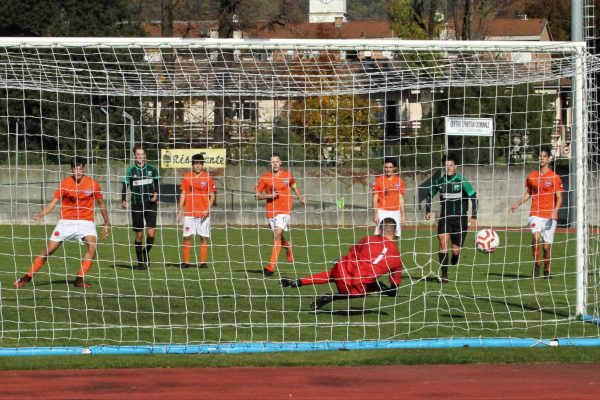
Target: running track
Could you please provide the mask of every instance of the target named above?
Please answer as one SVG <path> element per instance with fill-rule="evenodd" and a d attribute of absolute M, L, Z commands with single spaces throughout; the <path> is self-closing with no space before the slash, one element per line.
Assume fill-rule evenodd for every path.
<path fill-rule="evenodd" d="M 380 400 L 413 399 L 594 399 L 600 399 L 600 363 L 594 364 L 577 364 L 435 365 L 353 367 L 215 368 L 179 369 L 122 369 L 27 371 L 0 371 L 0 399 L 143 399 L 305 399 Z"/>

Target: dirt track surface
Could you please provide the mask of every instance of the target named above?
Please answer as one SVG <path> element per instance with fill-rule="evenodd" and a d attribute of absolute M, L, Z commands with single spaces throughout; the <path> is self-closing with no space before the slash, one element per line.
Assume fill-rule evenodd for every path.
<path fill-rule="evenodd" d="M 264 399 L 341 399 L 348 400 L 445 399 L 600 399 L 600 364 L 467 365 L 392 366 L 358 367 L 213 368 L 181 369 L 122 369 L 31 371 L 0 371 L 0 399 L 24 399 L 34 398 L 53 399 Z"/>

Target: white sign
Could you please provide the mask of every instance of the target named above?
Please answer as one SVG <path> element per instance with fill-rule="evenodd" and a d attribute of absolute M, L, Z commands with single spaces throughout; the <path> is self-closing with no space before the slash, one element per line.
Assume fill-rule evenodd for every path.
<path fill-rule="evenodd" d="M 161 168 L 184 168 L 191 169 L 192 167 L 191 160 L 193 155 L 200 154 L 204 157 L 204 167 L 207 167 L 211 169 L 223 169 L 226 165 L 226 149 L 221 149 L 209 148 L 207 149 L 161 149 Z"/>
<path fill-rule="evenodd" d="M 485 136 L 489 137 L 493 136 L 494 127 L 492 118 L 474 118 L 452 117 L 445 117 L 446 135 L 455 136 Z"/>

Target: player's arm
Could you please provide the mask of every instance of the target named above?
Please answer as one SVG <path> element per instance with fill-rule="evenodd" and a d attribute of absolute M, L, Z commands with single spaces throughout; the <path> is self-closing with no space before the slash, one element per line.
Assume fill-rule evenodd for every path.
<path fill-rule="evenodd" d="M 562 191 L 558 191 L 556 192 L 555 193 L 555 206 L 553 210 L 552 211 L 552 219 L 558 219 L 558 211 L 560 208 L 562 204 L 563 200 L 563 196 Z"/>
<path fill-rule="evenodd" d="M 405 224 L 406 222 L 406 218 L 405 203 L 404 196 L 405 195 L 401 194 L 399 196 L 399 206 L 401 214 L 401 224 Z"/>
<path fill-rule="evenodd" d="M 477 223 L 478 203 L 477 194 L 475 190 L 472 185 L 467 181 L 463 181 L 463 190 L 471 202 L 471 219 L 469 225 L 471 227 L 476 227 Z"/>
<path fill-rule="evenodd" d="M 425 202 L 425 207 L 426 213 L 425 217 L 426 221 L 431 219 L 432 205 L 432 200 L 435 195 L 437 192 L 437 187 L 435 186 L 431 186 L 428 191 Z"/>
<path fill-rule="evenodd" d="M 375 191 L 374 190 L 372 198 L 373 214 L 373 219 L 376 224 L 379 223 L 379 218 L 377 205 L 379 200 L 379 193 Z"/>
<path fill-rule="evenodd" d="M 523 196 L 518 200 L 511 206 L 510 211 L 514 214 L 518 208 L 524 203 L 528 201 L 531 196 L 530 188 L 528 186 L 527 189 Z"/>
<path fill-rule="evenodd" d="M 177 220 L 181 220 L 184 210 L 185 203 L 186 199 L 186 191 L 182 189 L 180 195 L 178 209 L 177 216 Z"/>
<path fill-rule="evenodd" d="M 104 237 L 108 237 L 110 232 L 110 222 L 105 200 L 102 198 L 97 198 L 96 201 L 100 209 L 100 211 L 104 221 L 104 223 L 102 231 L 102 236 Z"/>
<path fill-rule="evenodd" d="M 150 202 L 154 203 L 158 201 L 159 193 L 159 181 L 158 177 L 157 177 L 153 179 L 152 184 L 153 185 L 152 190 L 152 195 L 150 198 Z"/>
<path fill-rule="evenodd" d="M 35 215 L 34 220 L 38 224 L 42 218 L 49 213 L 52 212 L 56 205 L 59 201 L 61 199 L 55 198 L 53 198 L 50 202 L 46 204 L 44 208 Z"/>
<path fill-rule="evenodd" d="M 294 192 L 296 196 L 299 200 L 301 204 L 306 204 L 306 202 L 304 196 L 302 196 L 296 183 L 294 182 L 291 186 L 291 187 Z"/>
<path fill-rule="evenodd" d="M 128 185 L 126 181 L 124 180 L 122 184 L 121 197 L 121 207 L 124 209 L 128 208 L 127 207 L 127 187 Z"/>
<path fill-rule="evenodd" d="M 260 180 L 257 186 L 256 193 L 256 199 L 260 201 L 260 200 L 273 199 L 277 197 L 277 192 L 273 191 L 271 194 L 265 193 L 266 185 L 264 185 L 262 180 Z"/>

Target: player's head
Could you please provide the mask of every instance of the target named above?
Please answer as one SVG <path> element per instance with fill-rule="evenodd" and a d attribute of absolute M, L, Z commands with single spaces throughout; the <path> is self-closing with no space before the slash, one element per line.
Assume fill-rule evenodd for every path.
<path fill-rule="evenodd" d="M 275 173 L 279 171 L 281 167 L 281 157 L 278 153 L 274 153 L 270 156 L 269 160 L 272 170 Z"/>
<path fill-rule="evenodd" d="M 452 154 L 448 154 L 443 156 L 442 160 L 445 170 L 447 176 L 452 176 L 456 174 L 459 163 L 458 158 L 456 155 Z"/>
<path fill-rule="evenodd" d="M 397 163 L 396 159 L 392 158 L 386 158 L 384 161 L 384 174 L 389 177 L 395 173 L 397 168 Z"/>
<path fill-rule="evenodd" d="M 204 158 L 203 154 L 194 154 L 191 159 L 191 162 L 193 170 L 197 173 L 198 173 L 202 170 L 204 162 Z"/>
<path fill-rule="evenodd" d="M 380 223 L 380 231 L 382 235 L 383 236 L 388 238 L 393 239 L 396 237 L 396 226 L 397 228 L 396 221 L 392 218 L 384 218 Z"/>
<path fill-rule="evenodd" d="M 77 180 L 81 179 L 85 173 L 86 159 L 82 157 L 76 156 L 71 159 L 70 164 L 72 172 L 74 176 Z"/>
<path fill-rule="evenodd" d="M 140 166 L 144 164 L 146 160 L 146 155 L 145 150 L 143 146 L 138 144 L 138 145 L 134 146 L 133 150 L 133 154 L 134 158 L 136 164 L 140 165 Z"/>
<path fill-rule="evenodd" d="M 540 148 L 539 153 L 539 157 L 540 167 L 550 166 L 549 165 L 553 158 L 551 146 L 543 145 Z"/>

